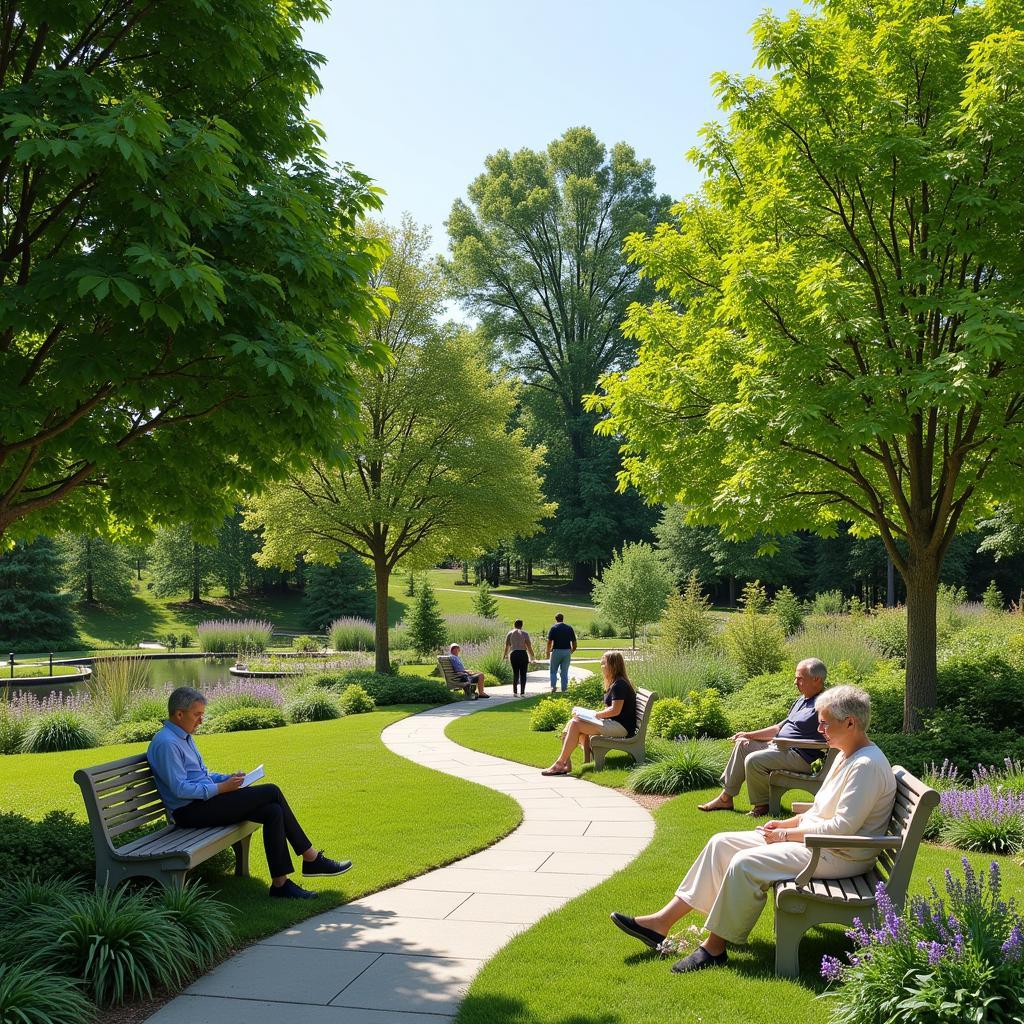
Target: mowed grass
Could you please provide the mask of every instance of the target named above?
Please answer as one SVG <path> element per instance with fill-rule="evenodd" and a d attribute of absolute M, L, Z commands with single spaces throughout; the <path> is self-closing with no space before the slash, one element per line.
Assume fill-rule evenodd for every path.
<path fill-rule="evenodd" d="M 809 932 L 801 946 L 801 979 L 793 981 L 774 978 L 774 923 L 770 909 L 763 913 L 747 946 L 730 950 L 730 968 L 683 976 L 671 975 L 670 964 L 613 927 L 607 917 L 614 910 L 632 914 L 649 912 L 666 903 L 708 838 L 717 830 L 748 830 L 757 824 L 740 813 L 704 814 L 696 806 L 718 793 L 717 788 L 678 795 L 656 811 L 657 832 L 652 842 L 636 860 L 605 883 L 574 900 L 511 941 L 484 968 L 471 987 L 455 1024 L 664 1024 L 668 1022 L 775 1022 L 782 1014 L 787 1021 L 827 1022 L 830 1010 L 818 972 L 823 954 L 840 955 L 849 947 L 840 926 L 829 926 Z M 446 735 L 468 747 L 539 767 L 550 764 L 558 747 L 558 734 L 529 732 L 529 709 L 540 697 L 527 702 L 490 709 L 450 723 Z M 962 851 L 923 843 L 916 861 L 911 891 L 926 892 L 929 877 L 942 889 L 942 874 L 948 866 L 958 873 Z M 1024 874 L 1011 857 L 971 854 L 969 860 L 979 872 L 993 860 L 999 860 L 1008 894 L 1024 900 Z M 574 774 L 601 785 L 622 786 L 628 773 L 625 755 L 609 755 L 606 771 L 580 770 L 578 754 Z M 697 913 L 679 923 L 679 931 L 703 921 Z M 788 799 L 805 799 L 804 794 L 793 791 Z M 742 793 L 736 807 L 747 807 Z"/>
<path fill-rule="evenodd" d="M 315 913 L 400 882 L 484 848 L 512 830 L 521 821 L 521 809 L 513 799 L 474 783 L 421 767 L 388 751 L 379 737 L 383 729 L 421 707 L 399 707 L 320 723 L 293 725 L 274 730 L 199 736 L 199 747 L 210 770 L 233 771 L 266 764 L 267 780 L 280 786 L 313 843 L 335 857 L 353 860 L 354 868 L 342 877 L 309 881 L 309 887 L 321 891 L 318 901 L 272 901 L 266 895 L 269 878 L 259 834 L 253 836 L 250 880 L 217 874 L 211 882 L 214 893 L 233 908 L 234 933 L 239 944 L 268 935 Z M 74 770 L 145 751 L 145 743 L 61 753 L 0 757 L 0 807 L 38 819 L 52 809 L 66 810 L 85 820 L 82 796 L 72 777 Z"/>

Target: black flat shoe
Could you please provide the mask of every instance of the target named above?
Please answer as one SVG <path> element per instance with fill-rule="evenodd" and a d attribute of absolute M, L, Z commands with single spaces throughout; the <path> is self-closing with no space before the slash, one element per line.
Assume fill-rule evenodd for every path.
<path fill-rule="evenodd" d="M 627 934 L 639 940 L 651 948 L 656 949 L 659 944 L 664 941 L 665 936 L 638 924 L 633 917 L 616 912 L 612 912 L 610 916 L 614 924 Z"/>
<path fill-rule="evenodd" d="M 707 968 L 727 965 L 728 958 L 726 950 L 716 956 L 709 953 L 705 948 L 701 946 L 688 956 L 676 962 L 671 969 L 672 973 L 682 974 L 689 973 Z"/>

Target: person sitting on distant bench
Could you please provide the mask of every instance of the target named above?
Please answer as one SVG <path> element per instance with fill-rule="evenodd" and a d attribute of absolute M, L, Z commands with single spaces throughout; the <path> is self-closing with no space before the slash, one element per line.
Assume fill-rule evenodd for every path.
<path fill-rule="evenodd" d="M 755 731 L 735 733 L 732 738 L 734 745 L 730 758 L 721 777 L 722 791 L 715 799 L 699 806 L 701 811 L 733 810 L 733 801 L 745 779 L 749 799 L 752 805 L 749 816 L 762 817 L 769 813 L 769 774 L 776 769 L 811 774 L 811 764 L 821 756 L 820 749 L 779 748 L 772 740 L 780 739 L 819 740 L 816 700 L 823 690 L 827 673 L 825 664 L 815 657 L 800 661 L 796 668 L 795 685 L 800 695 L 784 721 Z"/>
<path fill-rule="evenodd" d="M 334 861 L 315 849 L 300 826 L 280 789 L 272 783 L 241 788 L 245 773 L 226 774 L 208 771 L 194 742 L 193 735 L 203 720 L 206 704 L 205 695 L 190 687 L 179 687 L 172 692 L 168 701 L 168 719 L 150 742 L 147 755 L 159 794 L 169 811 L 175 825 L 191 828 L 228 825 L 248 821 L 260 823 L 268 866 L 272 877 L 270 897 L 293 899 L 314 899 L 318 894 L 302 888 L 287 877 L 293 870 L 287 844 L 301 857 L 303 877 L 340 875 L 351 867 L 351 861 Z"/>
<path fill-rule="evenodd" d="M 489 699 L 490 695 L 485 692 L 484 687 L 485 674 L 481 672 L 470 672 L 463 663 L 459 654 L 461 649 L 459 644 L 453 643 L 450 647 L 450 663 L 456 679 L 464 683 L 476 684 L 476 699 Z"/>

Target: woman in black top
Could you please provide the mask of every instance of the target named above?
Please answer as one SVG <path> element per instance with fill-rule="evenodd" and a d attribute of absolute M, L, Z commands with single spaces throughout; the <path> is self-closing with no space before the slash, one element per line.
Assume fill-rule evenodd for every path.
<path fill-rule="evenodd" d="M 589 738 L 595 734 L 616 738 L 624 738 L 634 735 L 636 728 L 636 693 L 626 674 L 623 655 L 616 651 L 608 651 L 602 659 L 601 664 L 605 687 L 603 701 L 604 707 L 595 713 L 596 722 L 573 716 L 566 729 L 561 753 L 551 767 L 541 773 L 546 776 L 567 775 L 571 772 L 571 754 L 577 745 L 583 744 L 585 761 L 589 759 Z"/>

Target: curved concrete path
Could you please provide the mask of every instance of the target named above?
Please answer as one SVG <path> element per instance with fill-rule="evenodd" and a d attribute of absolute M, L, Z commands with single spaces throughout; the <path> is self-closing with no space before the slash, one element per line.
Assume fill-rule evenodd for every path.
<path fill-rule="evenodd" d="M 204 976 L 150 1018 L 151 1024 L 404 1024 L 440 1024 L 450 1021 L 475 974 L 513 935 L 624 867 L 647 845 L 654 833 L 654 820 L 638 803 L 616 792 L 572 777 L 544 778 L 537 769 L 462 748 L 443 735 L 449 721 L 512 699 L 509 686 L 492 689 L 492 703 L 461 702 L 420 713 L 392 725 L 382 733 L 383 742 L 397 754 L 436 770 L 473 780 L 512 796 L 523 806 L 524 821 L 512 834 L 485 850 L 457 862 L 311 918 L 250 947 Z M 537 672 L 528 680 L 529 693 L 547 691 L 547 672 Z"/>

